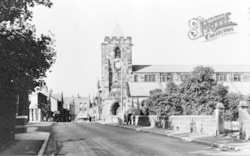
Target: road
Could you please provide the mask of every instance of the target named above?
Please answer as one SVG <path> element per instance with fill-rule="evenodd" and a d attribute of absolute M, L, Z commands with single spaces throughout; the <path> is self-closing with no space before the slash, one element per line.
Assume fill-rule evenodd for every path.
<path fill-rule="evenodd" d="M 195 155 L 199 156 L 204 155 L 231 155 L 232 153 L 223 152 L 218 149 L 214 148 L 208 146 L 180 140 L 154 134 L 146 133 L 133 130 L 127 129 L 96 123 L 76 123 L 72 122 L 70 123 L 57 123 L 53 125 L 52 132 L 52 138 L 49 142 L 47 150 L 47 154 L 64 155 L 94 156 L 184 156 Z"/>

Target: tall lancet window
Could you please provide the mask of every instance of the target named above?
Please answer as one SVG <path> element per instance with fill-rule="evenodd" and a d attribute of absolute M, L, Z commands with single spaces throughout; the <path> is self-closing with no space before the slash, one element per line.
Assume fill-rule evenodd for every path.
<path fill-rule="evenodd" d="M 115 50 L 115 58 L 121 58 L 121 51 L 119 47 L 116 47 Z"/>

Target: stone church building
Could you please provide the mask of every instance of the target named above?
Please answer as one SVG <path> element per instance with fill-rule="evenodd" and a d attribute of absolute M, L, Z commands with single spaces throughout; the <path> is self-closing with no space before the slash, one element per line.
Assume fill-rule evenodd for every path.
<path fill-rule="evenodd" d="M 108 122 L 116 122 L 117 117 L 122 110 L 125 111 L 131 108 L 139 109 L 141 105 L 142 100 L 146 99 L 150 95 L 150 91 L 156 89 L 165 90 L 167 82 L 172 81 L 177 84 L 181 83 L 187 73 L 191 72 L 198 65 L 132 65 L 132 48 L 133 46 L 131 37 L 125 37 L 117 35 L 110 37 L 105 37 L 104 41 L 101 45 L 102 65 L 101 90 L 102 105 L 101 112 L 102 119 Z M 207 65 L 214 69 L 215 73 L 214 78 L 218 81 L 229 87 L 229 91 L 241 94 L 250 94 L 250 65 Z M 123 106 L 121 106 L 121 101 L 123 101 Z"/>

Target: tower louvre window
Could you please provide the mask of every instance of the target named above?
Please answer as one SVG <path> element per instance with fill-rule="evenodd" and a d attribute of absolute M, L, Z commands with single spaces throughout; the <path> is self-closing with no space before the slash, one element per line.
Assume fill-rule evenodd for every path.
<path fill-rule="evenodd" d="M 115 51 L 115 58 L 121 58 L 121 51 L 119 47 L 116 47 L 114 53 Z"/>

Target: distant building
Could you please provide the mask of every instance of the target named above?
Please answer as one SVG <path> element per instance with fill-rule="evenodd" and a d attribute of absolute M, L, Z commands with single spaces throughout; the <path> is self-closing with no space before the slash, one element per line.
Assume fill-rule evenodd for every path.
<path fill-rule="evenodd" d="M 74 122 L 76 114 L 75 113 L 75 107 L 74 98 L 72 97 L 64 97 L 64 101 L 63 108 L 69 111 L 70 117 L 72 122 L 73 120 Z"/>
<path fill-rule="evenodd" d="M 48 100 L 48 96 L 43 93 L 39 92 L 35 94 L 31 96 L 30 97 L 29 115 L 29 121 L 32 122 L 38 122 L 42 121 L 44 114 L 43 115 L 42 110 L 44 110 L 44 108 L 48 108 L 49 106 Z"/>
<path fill-rule="evenodd" d="M 57 111 L 62 111 L 64 103 L 63 93 L 52 94 L 51 92 L 51 96 L 54 100 L 55 98 L 54 102 L 55 100 L 59 103 L 56 105 L 55 103 L 54 108 L 55 109 L 57 109 Z"/>
<path fill-rule="evenodd" d="M 81 119 L 86 118 L 88 117 L 89 113 L 90 100 L 89 97 L 81 97 L 79 94 L 77 97 L 73 97 L 74 103 L 74 107 L 75 121 L 77 121 Z"/>
<path fill-rule="evenodd" d="M 29 97 L 30 101 L 29 110 L 29 121 L 32 122 L 38 122 L 51 120 L 53 119 L 53 115 L 58 112 L 58 115 L 62 109 L 62 101 L 58 99 L 61 99 L 57 97 L 56 97 L 51 93 L 45 92 L 47 91 L 42 90 L 35 93 Z"/>

